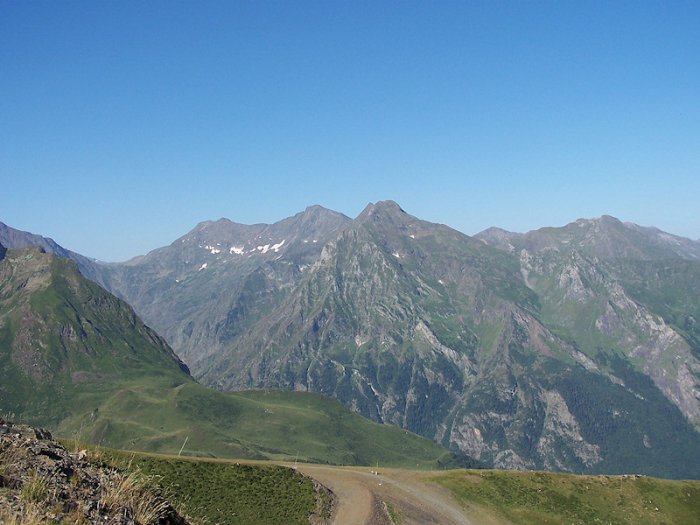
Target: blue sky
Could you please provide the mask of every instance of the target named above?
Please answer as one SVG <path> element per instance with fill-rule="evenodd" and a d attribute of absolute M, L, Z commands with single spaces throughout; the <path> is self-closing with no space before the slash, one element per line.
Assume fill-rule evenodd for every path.
<path fill-rule="evenodd" d="M 604 214 L 700 239 L 700 3 L 631 1 L 465 2 L 342 2 L 338 1 L 170 2 L 0 1 L 0 222 L 48 236 L 72 250 L 105 260 L 122 260 L 171 242 L 203 220 L 225 217 L 242 223 L 273 222 L 317 203 L 355 217 L 368 202 L 392 198 L 411 214 L 473 234 L 492 225 L 519 232 Z"/>

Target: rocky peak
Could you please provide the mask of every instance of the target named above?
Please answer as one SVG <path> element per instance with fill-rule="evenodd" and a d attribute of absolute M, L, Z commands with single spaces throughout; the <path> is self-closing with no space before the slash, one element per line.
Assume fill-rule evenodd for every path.
<path fill-rule="evenodd" d="M 266 226 L 265 224 L 248 225 L 237 223 L 225 218 L 221 218 L 215 221 L 206 221 L 198 223 L 196 227 L 183 237 L 177 240 L 173 244 L 177 246 L 178 241 L 182 242 L 182 239 L 200 241 L 226 241 L 235 239 L 236 237 L 249 235 L 254 232 L 257 232 Z"/>
<path fill-rule="evenodd" d="M 94 260 L 60 246 L 53 239 L 12 228 L 0 222 L 0 242 L 6 249 L 17 249 L 29 247 L 38 247 L 48 253 L 73 260 L 77 265 L 80 272 L 85 276 L 97 282 L 101 282 L 99 264 Z"/>
<path fill-rule="evenodd" d="M 700 246 L 691 240 L 666 233 L 656 228 L 643 227 L 629 222 L 623 222 L 614 217 L 607 215 L 592 219 L 580 219 L 561 228 L 551 228 L 530 232 L 534 234 L 546 230 L 550 235 L 550 240 L 556 240 L 571 247 L 576 245 L 585 251 L 605 259 L 616 258 L 623 258 L 644 260 L 663 259 L 679 257 L 687 259 L 700 259 Z"/>
<path fill-rule="evenodd" d="M 511 232 L 501 228 L 495 227 L 491 227 L 475 235 L 476 238 L 492 246 L 508 251 L 514 251 L 515 249 L 514 243 L 523 237 L 523 234 Z"/>
<path fill-rule="evenodd" d="M 387 200 L 375 203 L 369 203 L 367 206 L 353 222 L 358 226 L 369 225 L 379 228 L 384 231 L 390 231 L 395 229 L 401 231 L 406 230 L 412 224 L 419 222 L 419 220 L 406 212 L 394 201 Z"/>
<path fill-rule="evenodd" d="M 602 232 L 624 230 L 625 226 L 621 220 L 609 215 L 602 215 L 602 216 L 589 219 L 578 219 L 566 227 L 572 227 L 590 229 L 597 233 Z"/>
<path fill-rule="evenodd" d="M 324 207 L 316 204 L 307 207 L 301 214 L 307 217 L 323 218 L 324 217 L 333 217 L 344 216 L 344 215 Z"/>
<path fill-rule="evenodd" d="M 580 218 L 573 222 L 576 224 L 606 224 L 610 225 L 617 224 L 622 224 L 620 220 L 613 216 L 604 214 L 598 217 L 588 218 Z"/>
<path fill-rule="evenodd" d="M 304 211 L 278 222 L 271 226 L 288 237 L 297 237 L 301 238 L 310 235 L 314 235 L 324 238 L 351 220 L 346 216 L 340 213 L 330 210 L 319 205 L 308 206 Z"/>
<path fill-rule="evenodd" d="M 398 213 L 406 214 L 406 212 L 401 208 L 399 204 L 391 200 L 386 200 L 375 203 L 368 203 L 368 204 L 358 217 L 358 219 L 369 217 L 380 214 L 400 214 Z"/>

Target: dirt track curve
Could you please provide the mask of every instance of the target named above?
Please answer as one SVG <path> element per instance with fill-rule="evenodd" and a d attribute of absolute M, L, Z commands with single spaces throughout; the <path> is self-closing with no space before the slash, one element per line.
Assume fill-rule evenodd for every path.
<path fill-rule="evenodd" d="M 448 491 L 429 481 L 430 474 L 394 469 L 380 470 L 379 474 L 374 474 L 368 469 L 301 464 L 296 466 L 297 470 L 317 480 L 335 493 L 339 500 L 332 525 L 393 525 L 387 510 L 387 505 L 399 512 L 401 525 L 478 525 L 478 522 L 468 519 L 462 508 L 452 497 Z"/>

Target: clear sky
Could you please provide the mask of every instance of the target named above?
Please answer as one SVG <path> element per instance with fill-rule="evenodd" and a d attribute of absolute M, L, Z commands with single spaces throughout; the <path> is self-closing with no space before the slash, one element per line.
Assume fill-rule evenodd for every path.
<path fill-rule="evenodd" d="M 0 222 L 51 237 L 67 248 L 105 260 L 122 260 L 171 242 L 203 220 L 225 217 L 242 223 L 274 222 L 316 203 L 355 217 L 370 200 L 394 199 L 411 214 L 473 234 L 492 225 L 519 232 L 605 214 L 698 239 L 700 231 L 700 1 L 466 1 L 462 2 L 300 1 L 0 1 Z"/>

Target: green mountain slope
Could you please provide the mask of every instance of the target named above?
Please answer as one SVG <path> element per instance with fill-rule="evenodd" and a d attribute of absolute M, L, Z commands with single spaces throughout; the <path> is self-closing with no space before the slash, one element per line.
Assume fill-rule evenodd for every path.
<path fill-rule="evenodd" d="M 72 418 L 63 421 L 59 429 L 63 435 L 79 432 L 76 437 L 113 447 L 176 454 L 184 444 L 183 454 L 199 456 L 258 459 L 277 459 L 350 465 L 370 465 L 379 464 L 417 468 L 430 468 L 477 463 L 462 457 L 455 456 L 431 441 L 394 426 L 380 425 L 351 412 L 339 403 L 317 394 L 274 391 L 254 391 L 235 393 L 216 392 L 194 383 L 187 383 L 173 388 L 157 383 L 124 385 L 110 393 L 99 407 L 91 410 L 88 404 Z"/>
<path fill-rule="evenodd" d="M 81 276 L 73 262 L 35 249 L 9 250 L 0 261 L 0 412 L 58 429 L 60 434 L 116 447 L 175 453 L 183 446 L 186 454 L 251 458 L 279 458 L 350 464 L 385 464 L 433 467 L 439 464 L 460 464 L 460 460 L 432 442 L 395 427 L 379 425 L 352 413 L 337 402 L 313 394 L 263 391 L 232 394 L 213 391 L 195 383 L 165 342 L 141 322 L 128 305 Z"/>
<path fill-rule="evenodd" d="M 176 383 L 191 382 L 187 369 L 177 358 L 165 341 L 143 324 L 127 305 L 80 275 L 72 261 L 31 248 L 21 250 L 9 250 L 0 264 L 0 369 L 3 379 L 0 385 L 1 409 L 6 412 L 23 413 L 53 425 L 67 416 L 76 397 L 88 392 L 99 392 L 113 384 L 157 375 Z"/>

